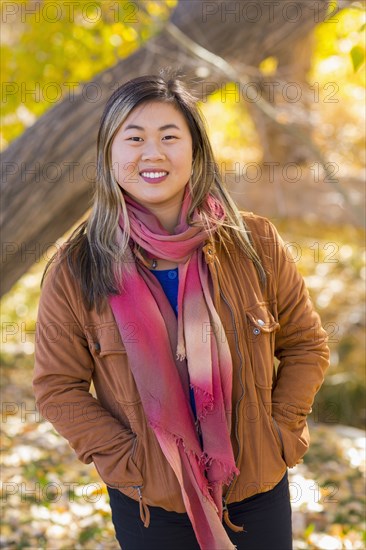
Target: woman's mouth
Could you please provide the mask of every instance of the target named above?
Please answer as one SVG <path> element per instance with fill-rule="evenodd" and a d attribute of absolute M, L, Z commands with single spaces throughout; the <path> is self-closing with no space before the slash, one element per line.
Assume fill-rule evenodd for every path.
<path fill-rule="evenodd" d="M 146 183 L 159 183 L 163 181 L 168 175 L 169 173 L 165 171 L 143 171 L 139 173 L 141 174 L 140 175 Z"/>

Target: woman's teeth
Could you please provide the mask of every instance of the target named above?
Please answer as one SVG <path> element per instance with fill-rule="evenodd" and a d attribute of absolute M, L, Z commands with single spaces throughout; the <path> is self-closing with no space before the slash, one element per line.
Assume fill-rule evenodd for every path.
<path fill-rule="evenodd" d="M 165 172 L 143 172 L 140 174 L 144 177 L 149 178 L 159 178 L 167 175 L 169 173 Z"/>

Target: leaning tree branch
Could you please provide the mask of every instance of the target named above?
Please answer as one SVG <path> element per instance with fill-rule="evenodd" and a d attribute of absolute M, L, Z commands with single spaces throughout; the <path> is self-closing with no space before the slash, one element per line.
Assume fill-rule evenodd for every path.
<path fill-rule="evenodd" d="M 256 105 L 262 112 L 267 117 L 284 131 L 295 137 L 300 139 L 308 148 L 322 167 L 328 182 L 343 198 L 353 212 L 358 222 L 362 225 L 364 218 L 364 213 L 358 206 L 352 202 L 344 186 L 340 184 L 338 180 L 333 178 L 333 174 L 329 167 L 329 163 L 320 149 L 308 133 L 304 132 L 300 126 L 295 123 L 284 119 L 283 112 L 273 106 L 261 95 L 256 101 Z M 171 22 L 167 22 L 166 30 L 174 39 L 195 56 L 203 60 L 214 67 L 217 67 L 222 73 L 226 74 L 229 81 L 236 82 L 241 85 L 248 85 L 251 81 L 249 75 L 246 73 L 247 67 L 244 63 L 240 65 L 240 72 L 236 69 L 228 62 L 220 56 L 209 51 L 192 40 Z"/>

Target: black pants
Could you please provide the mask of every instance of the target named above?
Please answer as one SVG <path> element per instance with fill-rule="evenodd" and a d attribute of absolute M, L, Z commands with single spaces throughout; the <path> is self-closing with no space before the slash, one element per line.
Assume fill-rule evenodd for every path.
<path fill-rule="evenodd" d="M 292 550 L 292 537 L 291 512 L 287 472 L 282 480 L 270 491 L 258 494 L 228 506 L 230 520 L 236 525 L 244 525 L 246 532 L 235 533 L 223 523 L 229 537 L 238 550 Z M 145 528 L 140 518 L 139 505 L 136 501 L 126 496 L 119 491 L 108 487 L 112 512 L 112 519 L 116 532 L 116 537 L 123 550 L 179 550 L 200 550 L 191 524 L 188 515 L 184 513 L 169 512 L 161 508 L 149 506 L 151 516 L 149 528 Z"/>

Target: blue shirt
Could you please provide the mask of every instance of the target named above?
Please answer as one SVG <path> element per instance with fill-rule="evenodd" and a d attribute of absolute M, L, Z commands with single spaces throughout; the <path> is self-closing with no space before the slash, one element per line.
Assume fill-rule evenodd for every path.
<path fill-rule="evenodd" d="M 150 270 L 156 277 L 159 281 L 169 301 L 176 316 L 177 316 L 178 310 L 177 298 L 178 296 L 178 268 L 168 270 Z M 194 396 L 194 392 L 192 388 L 190 388 L 190 396 L 191 406 L 196 419 L 196 408 Z"/>

